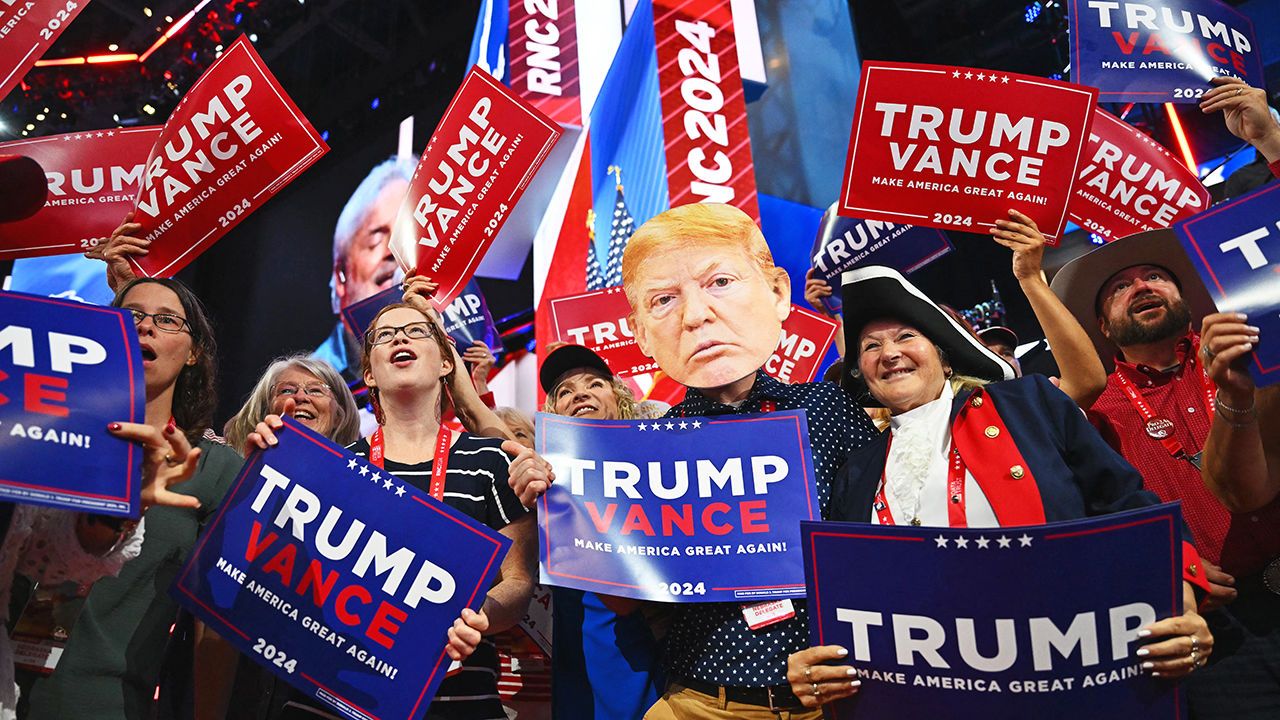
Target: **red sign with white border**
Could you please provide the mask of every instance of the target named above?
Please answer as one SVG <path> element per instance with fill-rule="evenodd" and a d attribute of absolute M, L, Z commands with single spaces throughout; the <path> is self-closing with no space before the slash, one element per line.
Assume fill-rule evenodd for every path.
<path fill-rule="evenodd" d="M 38 162 L 48 179 L 48 192 L 45 206 L 34 215 L 21 221 L 0 224 L 0 258 L 8 259 L 83 252 L 96 246 L 101 238 L 107 237 L 132 208 L 147 157 L 161 130 L 159 126 L 112 129 L 57 135 L 0 144 L 0 153 L 26 156 Z"/>
<path fill-rule="evenodd" d="M 766 362 L 762 370 L 781 382 L 793 384 L 811 382 L 815 379 L 819 367 L 839 328 L 838 323 L 830 318 L 792 304 L 790 316 L 782 324 L 782 337 L 778 348 Z"/>
<path fill-rule="evenodd" d="M 632 309 L 620 285 L 582 294 L 552 299 L 549 304 L 552 330 L 557 341 L 582 345 L 597 353 L 618 377 L 627 377 L 657 371 L 657 363 L 643 354 L 635 341 L 628 319 Z"/>
<path fill-rule="evenodd" d="M 450 103 L 423 152 L 397 216 L 390 241 L 391 252 L 409 273 L 425 275 L 440 285 L 430 301 L 441 312 L 460 294 L 514 207 L 561 134 L 561 128 L 479 68 L 473 67 Z"/>
<path fill-rule="evenodd" d="M 759 222 L 759 213 L 743 87 L 739 71 L 731 5 L 721 0 L 656 0 L 653 8 L 661 110 L 662 114 L 670 207 L 697 202 L 713 202 L 734 205 Z"/>
<path fill-rule="evenodd" d="M 841 215 L 970 232 L 985 232 L 1012 207 L 1033 218 L 1046 238 L 1054 241 L 1064 230 L 1073 183 L 1084 160 L 1087 136 L 1098 94 L 1097 89 L 1036 77 L 973 68 L 881 62 L 864 62 L 839 209 Z"/>
<path fill-rule="evenodd" d="M 1095 108 L 1095 117 L 1089 137 L 1087 156 L 1068 207 L 1071 220 L 1108 241 L 1143 231 L 1170 227 L 1176 222 L 1208 208 L 1211 203 L 1210 193 L 1200 182 L 1197 176 L 1160 144 L 1134 127 L 1099 108 Z"/>
<path fill-rule="evenodd" d="M 141 275 L 169 277 L 177 273 L 329 151 L 327 145 L 286 94 L 244 35 L 231 44 L 191 87 L 170 116 L 149 155 L 135 206 L 135 221 L 143 225 L 142 236 L 153 241 L 149 254 L 129 261 Z"/>
<path fill-rule="evenodd" d="M 7 96 L 87 4 L 90 0 L 4 0 L 0 9 L 0 98 Z"/>

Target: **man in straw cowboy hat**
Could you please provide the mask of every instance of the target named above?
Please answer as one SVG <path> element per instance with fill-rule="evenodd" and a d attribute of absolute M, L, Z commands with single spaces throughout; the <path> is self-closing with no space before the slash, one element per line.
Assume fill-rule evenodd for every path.
<path fill-rule="evenodd" d="M 1215 312 L 1211 298 L 1172 230 L 1158 229 L 1121 238 L 1066 264 L 1050 285 L 1090 334 L 1109 372 L 1106 390 L 1091 408 L 1091 419 L 1143 476 L 1145 486 L 1165 501 L 1180 501 L 1213 588 L 1209 605 L 1232 605 L 1207 617 L 1219 648 L 1208 671 L 1188 681 L 1188 695 L 1194 718 L 1276 717 L 1280 709 L 1280 598 L 1263 587 L 1262 571 L 1280 555 L 1280 501 L 1252 513 L 1234 515 L 1213 496 L 1201 478 L 1201 453 L 1216 414 L 1231 414 L 1233 407 L 1224 403 L 1206 369 L 1213 356 L 1196 331 L 1205 316 Z"/>

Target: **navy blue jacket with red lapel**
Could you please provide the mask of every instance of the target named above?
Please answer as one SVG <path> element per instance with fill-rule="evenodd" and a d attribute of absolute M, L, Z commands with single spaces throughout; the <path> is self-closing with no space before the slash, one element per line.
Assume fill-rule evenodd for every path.
<path fill-rule="evenodd" d="M 1142 476 L 1103 440 L 1073 401 L 1041 375 L 990 384 L 974 391 L 957 393 L 951 411 L 953 438 L 970 472 L 988 500 L 1001 527 L 1073 520 L 1158 504 L 1158 497 L 1142 488 Z M 834 481 L 828 520 L 868 523 L 887 457 L 889 433 L 885 432 L 850 455 Z M 1184 529 L 1183 557 L 1184 579 L 1207 591 L 1199 558 Z"/>

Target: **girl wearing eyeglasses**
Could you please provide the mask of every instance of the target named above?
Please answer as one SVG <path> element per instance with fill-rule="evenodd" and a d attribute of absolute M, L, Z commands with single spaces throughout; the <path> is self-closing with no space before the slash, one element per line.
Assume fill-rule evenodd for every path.
<path fill-rule="evenodd" d="M 549 466 L 531 451 L 512 440 L 502 421 L 480 401 L 457 353 L 435 319 L 428 299 L 436 286 L 424 277 L 407 278 L 404 302 L 388 306 L 377 314 L 364 338 L 362 372 L 378 423 L 377 431 L 347 448 L 428 493 L 440 438 L 447 438 L 447 468 L 440 501 L 509 537 L 514 543 L 502 563 L 498 581 L 490 588 L 479 612 L 464 610 L 448 632 L 447 654 L 462 667 L 444 679 L 426 716 L 430 720 L 454 718 L 473 720 L 506 720 L 497 692 L 498 656 L 494 645 L 484 637 L 514 627 L 525 614 L 532 594 L 536 544 L 534 516 L 519 502 L 507 479 L 518 472 L 536 482 L 550 482 Z M 446 386 L 462 425 L 479 434 L 452 432 L 440 424 Z M 249 437 L 248 443 L 265 448 L 277 444 L 272 429 L 280 427 L 278 418 L 270 415 Z"/>

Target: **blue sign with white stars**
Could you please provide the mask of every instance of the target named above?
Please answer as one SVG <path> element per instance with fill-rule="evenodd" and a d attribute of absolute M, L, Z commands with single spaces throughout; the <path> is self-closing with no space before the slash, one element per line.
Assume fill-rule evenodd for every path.
<path fill-rule="evenodd" d="M 820 518 L 805 412 L 801 409 L 774 413 L 616 421 L 594 420 L 540 413 L 537 418 L 537 450 L 555 469 L 556 481 L 539 502 L 541 583 L 645 600 L 676 602 L 734 602 L 804 597 L 799 521 Z"/>
<path fill-rule="evenodd" d="M 862 684 L 855 696 L 833 703 L 834 717 L 843 720 L 1010 718 L 1118 720 L 1143 719 L 1176 720 L 1186 707 L 1175 683 L 1152 676 L 1142 668 L 1140 631 L 1155 621 L 1182 614 L 1181 515 L 1176 503 L 1087 519 L 1039 526 L 974 529 L 886 526 L 858 523 L 802 523 L 811 645 L 841 645 L 849 655 L 835 664 L 851 666 Z"/>
<path fill-rule="evenodd" d="M 451 663 L 444 651 L 448 629 L 464 608 L 479 609 L 511 541 L 286 417 L 276 448 L 251 454 L 217 515 L 202 536 L 174 586 L 173 595 L 237 649 L 345 717 L 411 720 L 422 717 Z"/>

